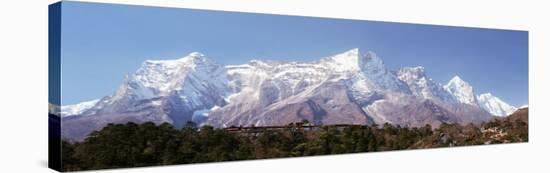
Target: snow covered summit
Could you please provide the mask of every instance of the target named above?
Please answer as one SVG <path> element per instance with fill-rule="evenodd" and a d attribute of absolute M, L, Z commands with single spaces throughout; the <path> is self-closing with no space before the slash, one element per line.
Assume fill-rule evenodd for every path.
<path fill-rule="evenodd" d="M 470 84 L 463 80 L 458 76 L 454 76 L 448 83 L 448 84 L 444 86 L 445 89 L 454 96 L 459 102 L 472 105 L 477 105 L 477 101 L 473 87 Z"/>
<path fill-rule="evenodd" d="M 486 93 L 479 95 L 477 98 L 479 102 L 479 105 L 490 113 L 496 116 L 507 116 L 511 114 L 517 110 L 519 108 L 517 108 L 506 103 L 498 98 L 498 97 L 494 96 L 490 93 Z"/>

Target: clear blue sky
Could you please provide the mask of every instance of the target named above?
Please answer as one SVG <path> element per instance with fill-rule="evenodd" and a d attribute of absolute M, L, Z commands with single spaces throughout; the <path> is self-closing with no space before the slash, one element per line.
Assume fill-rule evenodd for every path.
<path fill-rule="evenodd" d="M 473 85 L 477 93 L 490 92 L 507 102 L 516 106 L 528 103 L 528 33 L 524 31 L 499 30 L 364 21 L 227 12 L 166 8 L 70 2 L 64 2 L 62 18 L 62 105 L 71 104 L 102 97 L 114 93 L 126 74 L 134 73 L 143 61 L 149 59 L 174 59 L 182 57 L 193 51 L 202 52 L 220 64 L 241 64 L 253 59 L 261 59 L 265 58 L 282 60 L 309 61 L 355 48 L 374 51 L 383 59 L 388 67 L 393 70 L 406 66 L 424 66 L 429 76 L 438 82 L 445 84 L 456 74 Z"/>

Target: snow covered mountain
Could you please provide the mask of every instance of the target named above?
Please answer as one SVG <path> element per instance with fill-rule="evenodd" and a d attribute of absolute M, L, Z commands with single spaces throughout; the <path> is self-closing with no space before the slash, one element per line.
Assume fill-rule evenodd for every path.
<path fill-rule="evenodd" d="M 401 68 L 398 72 L 399 79 L 406 83 L 411 91 L 415 96 L 421 97 L 425 99 L 435 100 L 448 103 L 455 103 L 457 100 L 454 95 L 451 95 L 441 84 L 437 83 L 430 78 L 426 76 L 424 67 L 420 66 L 415 67 L 407 67 Z"/>
<path fill-rule="evenodd" d="M 323 58 L 319 61 L 311 62 L 286 62 L 254 60 L 245 65 L 227 66 L 230 83 L 233 93 L 228 100 L 229 104 L 209 114 L 206 124 L 222 127 L 245 125 L 285 125 L 291 122 L 296 122 L 302 119 L 308 119 L 318 124 L 330 124 L 338 123 L 361 124 L 373 123 L 362 109 L 367 105 L 352 103 L 356 101 L 368 102 L 378 96 L 377 92 L 399 92 L 407 88 L 394 74 L 387 70 L 381 60 L 372 51 L 360 56 L 358 49 L 353 49 L 343 53 Z"/>
<path fill-rule="evenodd" d="M 81 112 L 81 114 L 66 117 L 63 121 L 63 127 L 62 136 L 69 138 L 82 139 L 85 135 L 91 131 L 99 129 L 109 123 L 141 122 L 170 123 L 178 127 L 180 127 L 188 121 L 192 121 L 194 112 L 200 110 L 211 108 L 217 105 L 222 106 L 226 104 L 225 97 L 229 94 L 229 90 L 226 77 L 227 72 L 224 66 L 214 63 L 202 54 L 195 52 L 182 58 L 174 60 L 169 60 L 145 61 L 135 73 L 126 77 L 122 84 L 114 94 L 101 99 L 91 107 L 80 107 L 80 110 L 73 110 L 73 112 Z"/>
<path fill-rule="evenodd" d="M 515 107 L 508 104 L 501 100 L 497 97 L 494 96 L 490 93 L 485 93 L 478 96 L 477 99 L 479 101 L 479 105 L 493 115 L 498 116 L 507 116 L 511 114 L 517 110 L 518 108 Z"/>
<path fill-rule="evenodd" d="M 92 100 L 79 103 L 71 105 L 61 106 L 61 115 L 65 117 L 69 116 L 78 115 L 79 115 L 96 105 L 99 100 L 100 99 L 94 99 L 96 100 Z"/>
<path fill-rule="evenodd" d="M 443 87 L 460 102 L 463 103 L 473 105 L 477 105 L 477 101 L 475 93 L 472 86 L 468 83 L 463 80 L 458 76 L 454 76 L 448 83 L 448 84 Z"/>
<path fill-rule="evenodd" d="M 97 100 L 62 107 L 63 125 L 62 137 L 81 140 L 90 132 L 101 128 L 109 123 L 142 122 L 169 123 L 181 128 L 188 120 L 203 125 L 210 125 L 216 127 L 243 126 L 284 125 L 306 119 L 316 124 L 377 124 L 390 123 L 405 126 L 422 126 L 426 124 L 437 126 L 442 123 L 469 123 L 490 120 L 494 115 L 501 116 L 512 109 L 497 98 L 476 97 L 472 86 L 457 76 L 444 86 L 427 77 L 423 67 L 405 67 L 395 72 L 387 69 L 382 60 L 372 52 L 361 52 L 357 48 L 312 62 L 288 62 L 265 60 L 253 60 L 245 64 L 221 66 L 202 54 L 195 52 L 177 60 L 146 60 L 135 73 L 126 77 L 122 84 L 114 94 Z"/>
<path fill-rule="evenodd" d="M 459 102 L 471 105 L 475 105 L 480 107 L 494 116 L 508 116 L 518 109 L 515 107 L 511 106 L 490 93 L 485 93 L 480 95 L 476 95 L 472 86 L 457 76 L 454 76 L 444 87 L 447 91 L 455 97 Z"/>

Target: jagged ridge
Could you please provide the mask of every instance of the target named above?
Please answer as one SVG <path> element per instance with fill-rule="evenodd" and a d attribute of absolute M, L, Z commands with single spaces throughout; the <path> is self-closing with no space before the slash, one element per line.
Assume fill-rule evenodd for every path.
<path fill-rule="evenodd" d="M 323 58 L 314 62 L 286 62 L 253 60 L 246 64 L 222 66 L 212 61 L 203 54 L 195 52 L 178 60 L 145 61 L 135 74 L 130 75 L 113 95 L 105 97 L 85 106 L 65 106 L 61 108 L 77 114 L 64 114 L 64 136 L 68 138 L 82 139 L 84 135 L 103 126 L 107 123 L 136 122 L 151 121 L 157 123 L 168 122 L 180 127 L 187 121 L 218 127 L 260 125 L 282 125 L 307 119 L 317 124 L 356 124 L 389 123 L 407 126 L 421 126 L 427 124 L 437 126 L 441 123 L 466 123 L 484 121 L 491 118 L 490 113 L 498 116 L 513 109 L 506 107 L 504 112 L 494 108 L 494 104 L 485 104 L 487 100 L 499 100 L 499 105 L 503 105 L 499 98 L 485 99 L 476 96 L 471 86 L 457 76 L 444 86 L 427 77 L 423 67 L 405 67 L 396 72 L 388 70 L 381 59 L 372 52 L 361 53 L 358 49 L 352 49 L 343 53 Z M 478 100 L 485 101 L 478 104 Z"/>

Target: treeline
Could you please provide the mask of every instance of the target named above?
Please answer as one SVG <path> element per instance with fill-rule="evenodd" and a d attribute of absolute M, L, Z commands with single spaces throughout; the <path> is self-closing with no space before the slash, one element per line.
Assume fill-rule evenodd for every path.
<path fill-rule="evenodd" d="M 151 123 L 137 124 L 133 123 L 121 124 L 110 124 L 101 130 L 91 133 L 88 138 L 81 142 L 72 142 L 62 141 L 62 152 L 63 170 L 70 171 L 95 169 L 118 168 L 195 163 L 272 158 L 307 156 L 334 154 L 427 148 L 474 145 L 500 143 L 523 142 L 528 141 L 528 124 L 522 120 L 498 119 L 479 125 L 442 124 L 439 128 L 433 129 L 428 125 L 418 128 L 411 128 L 396 126 L 390 124 L 365 126 L 347 126 L 343 127 L 325 126 L 313 130 L 301 127 L 293 123 L 282 129 L 276 130 L 266 130 L 256 133 L 247 133 L 229 132 L 223 129 L 218 129 L 207 126 L 197 128 L 190 123 L 180 130 L 167 123 L 159 125 Z"/>

